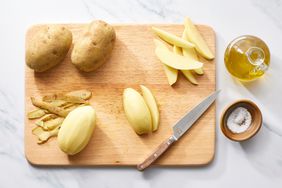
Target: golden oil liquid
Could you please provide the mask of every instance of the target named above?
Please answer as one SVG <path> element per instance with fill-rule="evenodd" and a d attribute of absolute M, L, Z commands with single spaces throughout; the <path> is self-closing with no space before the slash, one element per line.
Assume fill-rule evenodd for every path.
<path fill-rule="evenodd" d="M 256 79 L 260 77 L 264 74 L 268 67 L 270 63 L 270 53 L 268 48 L 264 41 L 254 36 L 247 35 L 241 36 L 233 40 L 228 46 L 225 52 L 224 59 L 225 65 L 229 73 L 240 80 L 245 81 L 251 81 Z"/>

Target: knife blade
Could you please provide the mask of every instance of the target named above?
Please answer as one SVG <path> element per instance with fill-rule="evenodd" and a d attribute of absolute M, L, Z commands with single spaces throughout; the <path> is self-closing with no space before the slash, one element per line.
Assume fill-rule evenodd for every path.
<path fill-rule="evenodd" d="M 137 165 L 137 169 L 141 171 L 148 167 L 160 156 L 176 141 L 186 132 L 190 129 L 193 125 L 201 116 L 211 105 L 215 100 L 220 90 L 214 92 L 207 97 L 200 103 L 180 119 L 173 127 L 173 134 L 167 139 L 158 146 L 154 152 L 141 163 Z"/>

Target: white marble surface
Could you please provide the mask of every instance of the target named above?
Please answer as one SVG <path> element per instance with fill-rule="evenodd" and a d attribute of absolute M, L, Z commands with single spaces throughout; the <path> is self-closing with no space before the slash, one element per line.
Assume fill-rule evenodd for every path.
<path fill-rule="evenodd" d="M 140 0 L 132 1 L 118 0 L 114 1 L 106 0 L 50 0 L 46 1 L 30 0 L 23 1 L 9 0 L 1 2 L 0 11 L 0 60 L 1 65 L 0 76 L 0 187 L 39 187 L 43 188 L 52 187 L 132 187 L 136 188 L 159 187 L 231 187 L 269 187 L 273 188 L 282 186 L 282 118 L 281 101 L 282 87 L 281 83 L 282 75 L 282 60 L 281 56 L 282 32 L 282 0 L 238 0 L 234 1 L 218 0 L 211 1 L 207 0 L 190 1 L 184 0 Z M 257 136 L 249 141 L 241 144 L 232 142 L 226 139 L 221 132 L 217 124 L 216 154 L 215 159 L 209 166 L 197 168 L 154 168 L 142 173 L 132 168 L 37 168 L 30 165 L 25 161 L 23 144 L 24 112 L 24 37 L 26 29 L 31 25 L 37 23 L 61 23 L 88 22 L 93 19 L 102 19 L 111 23 L 125 23 L 170 22 L 181 23 L 185 15 L 190 16 L 195 22 L 210 25 L 215 29 L 217 36 L 217 87 L 222 89 L 217 105 L 217 121 L 225 106 L 236 99 L 247 98 L 254 100 L 262 109 L 264 116 L 264 126 Z M 251 34 L 256 35 L 264 39 L 271 49 L 272 55 L 271 67 L 265 77 L 251 84 L 243 85 L 231 78 L 228 74 L 223 64 L 223 56 L 224 50 L 229 41 L 242 34 Z"/>

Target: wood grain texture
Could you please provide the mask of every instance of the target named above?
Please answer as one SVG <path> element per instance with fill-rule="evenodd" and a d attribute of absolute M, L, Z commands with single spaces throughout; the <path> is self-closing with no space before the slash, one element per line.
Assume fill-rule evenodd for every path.
<path fill-rule="evenodd" d="M 177 140 L 172 136 L 171 137 L 162 142 L 146 159 L 141 163 L 137 165 L 137 169 L 140 171 L 142 171 L 147 168 L 152 164 L 168 150 L 171 145 Z"/>
<path fill-rule="evenodd" d="M 26 66 L 25 73 L 25 113 L 34 109 L 30 100 L 30 96 L 39 96 L 61 92 L 67 92 L 82 89 L 87 89 L 94 92 L 90 102 L 97 112 L 97 126 L 90 142 L 82 152 L 74 156 L 69 157 L 58 148 L 56 138 L 53 138 L 43 145 L 38 145 L 36 138 L 31 131 L 34 126 L 34 121 L 28 120 L 25 116 L 25 152 L 27 160 L 33 165 L 61 165 L 114 166 L 134 166 L 140 163 L 164 140 L 172 134 L 172 125 L 208 95 L 215 90 L 215 61 L 200 60 L 205 63 L 204 67 L 205 75 L 197 77 L 199 86 L 192 85 L 181 74 L 176 84 L 172 87 L 168 84 L 162 65 L 153 52 L 155 48 L 153 41 L 156 37 L 151 30 L 151 25 L 115 25 L 117 39 L 110 60 L 95 72 L 91 73 L 81 73 L 71 64 L 69 56 L 60 64 L 54 68 L 44 73 L 35 73 Z M 213 159 L 215 147 L 215 106 L 213 105 L 180 140 L 173 144 L 169 150 L 154 163 L 154 165 L 170 166 L 203 165 L 208 163 Z M 161 119 L 159 128 L 154 134 L 138 136 L 129 125 L 123 112 L 122 97 L 123 89 L 131 87 L 140 91 L 140 83 L 151 89 L 155 95 L 159 105 Z M 212 50 L 215 54 L 215 33 L 210 27 L 201 25 L 197 27 Z M 74 43 L 79 38 L 85 25 L 79 24 L 64 25 L 73 32 Z M 181 36 L 183 29 L 182 25 L 161 25 L 155 26 Z M 36 29 L 41 26 L 35 26 L 28 30 L 26 37 L 27 42 Z"/>

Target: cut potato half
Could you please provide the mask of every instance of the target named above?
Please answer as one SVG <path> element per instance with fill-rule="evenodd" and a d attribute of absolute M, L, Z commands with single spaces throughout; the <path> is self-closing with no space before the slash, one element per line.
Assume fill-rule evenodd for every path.
<path fill-rule="evenodd" d="M 158 128 L 160 119 L 159 114 L 158 106 L 155 98 L 151 90 L 146 87 L 142 85 L 140 85 L 142 94 L 145 101 L 150 111 L 152 120 L 152 131 L 156 131 Z"/>
<path fill-rule="evenodd" d="M 191 18 L 186 17 L 184 23 L 186 29 L 186 33 L 188 40 L 192 42 L 195 46 L 195 47 L 199 54 L 200 54 L 207 59 L 210 60 L 214 59 L 214 55 L 209 48 L 206 42 L 201 35 L 196 27 L 190 19 Z"/>

